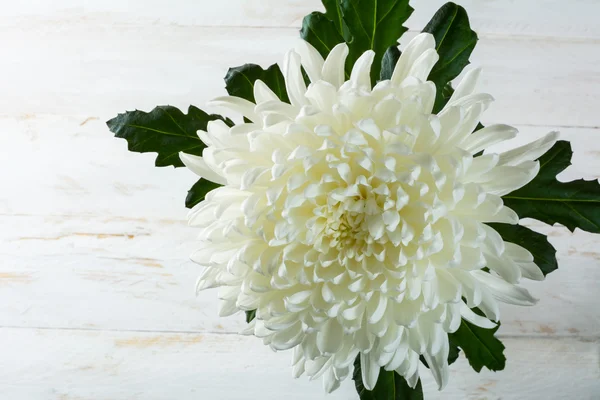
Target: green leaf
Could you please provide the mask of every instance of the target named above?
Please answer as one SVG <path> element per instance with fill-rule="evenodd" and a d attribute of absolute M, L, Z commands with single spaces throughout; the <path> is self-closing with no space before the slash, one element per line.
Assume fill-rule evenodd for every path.
<path fill-rule="evenodd" d="M 106 122 L 110 130 L 116 137 L 126 139 L 128 143 L 128 150 L 141 153 L 150 152 L 158 153 L 155 164 L 157 167 L 168 166 L 180 167 L 185 166 L 179 158 L 179 151 L 195 155 L 201 155 L 202 151 L 206 146 L 197 135 L 197 130 L 206 130 L 208 121 L 220 119 L 231 125 L 231 122 L 218 115 L 210 115 L 193 106 L 189 107 L 187 114 L 183 114 L 179 109 L 171 106 L 158 106 L 148 113 L 139 110 L 126 112 Z"/>
<path fill-rule="evenodd" d="M 353 379 L 355 382 L 355 386 L 361 400 L 423 400 L 423 394 L 420 380 L 414 389 L 411 388 L 403 377 L 394 371 L 386 371 L 381 368 L 376 385 L 371 392 L 364 387 L 362 380 L 362 376 L 360 360 L 360 355 L 355 359 L 354 366 Z"/>
<path fill-rule="evenodd" d="M 439 59 L 429 75 L 428 80 L 433 81 L 437 89 L 436 102 L 434 108 L 434 114 L 442 109 L 449 97 L 444 95 L 444 90 L 448 82 L 456 78 L 469 63 L 469 58 L 478 40 L 477 34 L 470 27 L 468 16 L 464 8 L 454 3 L 450 2 L 442 6 L 422 31 L 430 33 L 434 36 L 436 43 L 436 49 L 439 55 Z"/>
<path fill-rule="evenodd" d="M 454 363 L 459 357 L 460 352 L 460 348 L 454 343 L 450 340 L 449 347 L 448 364 L 450 365 Z"/>
<path fill-rule="evenodd" d="M 471 366 L 475 371 L 480 372 L 483 366 L 495 372 L 504 369 L 506 360 L 503 352 L 505 348 L 501 341 L 494 336 L 500 325 L 492 329 L 481 328 L 466 321 L 462 320 L 459 328 L 456 332 L 449 334 L 449 340 L 463 350 Z"/>
<path fill-rule="evenodd" d="M 352 39 L 348 44 L 349 48 L 349 55 L 347 61 L 347 66 L 354 65 L 355 61 L 367 50 L 374 50 L 376 54 L 371 68 L 371 78 L 373 85 L 380 76 L 382 58 L 389 47 L 395 44 L 407 28 L 402 25 L 409 17 L 413 10 L 408 0 L 341 0 L 342 15 Z"/>
<path fill-rule="evenodd" d="M 534 256 L 534 262 L 541 270 L 544 276 L 559 268 L 556 256 L 556 250 L 548 241 L 546 235 L 535 232 L 526 227 L 519 225 L 515 225 L 496 223 L 489 223 L 488 225 L 500 234 L 504 241 L 516 244 L 528 250 Z"/>
<path fill-rule="evenodd" d="M 505 205 L 511 208 L 522 218 L 528 217 L 536 219 L 551 225 L 555 223 L 560 223 L 572 231 L 577 227 L 583 230 L 594 233 L 600 233 L 600 186 L 597 180 L 589 181 L 579 180 L 563 183 L 557 180 L 555 176 L 571 165 L 572 150 L 569 141 L 558 141 L 552 148 L 539 159 L 540 165 L 540 170 L 537 176 L 529 183 L 523 187 L 503 197 Z"/>
<path fill-rule="evenodd" d="M 256 314 L 256 310 L 250 310 L 252 311 L 247 311 L 245 312 L 246 316 L 246 322 L 249 323 L 255 318 Z"/>
<path fill-rule="evenodd" d="M 342 14 L 340 0 L 323 0 L 322 2 L 326 10 L 325 14 L 327 18 L 333 22 L 337 31 L 340 35 L 347 42 L 351 41 L 351 37 L 349 34 L 348 29 L 343 19 Z"/>
<path fill-rule="evenodd" d="M 232 96 L 240 97 L 255 103 L 253 87 L 255 82 L 258 78 L 265 83 L 282 101 L 289 102 L 283 75 L 278 65 L 274 64 L 265 70 L 258 65 L 254 64 L 246 64 L 241 66 L 229 69 L 225 77 L 226 87 L 227 92 Z"/>
<path fill-rule="evenodd" d="M 193 208 L 197 204 L 204 200 L 206 194 L 212 190 L 221 186 L 220 184 L 201 178 L 192 186 L 188 193 L 185 200 L 185 206 L 188 208 Z"/>
<path fill-rule="evenodd" d="M 333 21 L 329 19 L 327 15 L 319 12 L 314 12 L 304 17 L 300 34 L 301 38 L 309 43 L 322 55 L 325 59 L 333 47 L 340 43 L 344 42 L 344 38 Z"/>
<path fill-rule="evenodd" d="M 391 79 L 394 70 L 397 62 L 399 60 L 401 53 L 398 47 L 397 43 L 394 45 L 389 47 L 383 56 L 380 76 L 380 80 L 387 80 Z"/>

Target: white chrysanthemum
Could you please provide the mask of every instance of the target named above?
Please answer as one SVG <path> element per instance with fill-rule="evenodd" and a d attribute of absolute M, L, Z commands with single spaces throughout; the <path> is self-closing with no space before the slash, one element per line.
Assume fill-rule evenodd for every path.
<path fill-rule="evenodd" d="M 555 132 L 533 143 L 502 154 L 475 155 L 490 145 L 515 137 L 516 129 L 505 125 L 493 125 L 472 133 L 492 98 L 489 94 L 472 94 L 480 70 L 471 70 L 462 80 L 446 107 L 436 115 L 432 114 L 436 86 L 425 80 L 438 58 L 433 37 L 423 33 L 410 42 L 397 63 L 392 78 L 371 87 L 369 74 L 374 52 L 365 52 L 355 63 L 349 80 L 345 82 L 344 63 L 349 50 L 344 43 L 335 47 L 325 61 L 306 41 L 286 55 L 283 71 L 291 104 L 281 102 L 265 84 L 257 80 L 254 87 L 255 104 L 237 97 L 221 97 L 211 103 L 241 113 L 252 122 L 229 127 L 221 121 L 211 122 L 199 136 L 207 146 L 202 157 L 181 154 L 183 162 L 201 177 L 225 185 L 210 192 L 190 213 L 189 223 L 200 228 L 200 248 L 191 258 L 206 268 L 198 283 L 198 290 L 220 286 L 221 315 L 226 316 L 241 310 L 258 310 L 248 330 L 276 350 L 294 349 L 293 363 L 294 375 L 323 376 L 326 391 L 332 391 L 348 376 L 354 359 L 360 354 L 364 385 L 373 388 L 381 367 L 398 372 L 413 386 L 418 382 L 419 355 L 423 355 L 441 389 L 447 383 L 448 332 L 455 332 L 462 319 L 490 329 L 498 319 L 498 301 L 527 306 L 536 302 L 525 289 L 515 286 L 521 278 L 544 279 L 528 250 L 504 240 L 486 222 L 517 223 L 518 217 L 499 197 L 527 184 L 539 171 L 538 157 L 555 144 Z M 311 80 L 307 89 L 303 79 L 301 65 Z M 476 315 L 470 308 L 478 306 L 488 318 Z"/>

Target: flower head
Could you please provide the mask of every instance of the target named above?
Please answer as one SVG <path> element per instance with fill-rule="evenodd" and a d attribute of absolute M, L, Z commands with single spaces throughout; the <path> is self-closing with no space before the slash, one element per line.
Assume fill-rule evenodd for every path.
<path fill-rule="evenodd" d="M 191 258 L 207 268 L 198 282 L 198 290 L 220 286 L 221 316 L 256 308 L 256 318 L 247 329 L 275 350 L 293 349 L 294 375 L 323 376 L 326 391 L 334 390 L 349 374 L 354 359 L 360 354 L 364 385 L 373 388 L 381 368 L 398 371 L 413 387 L 418 381 L 419 355 L 423 355 L 441 389 L 447 382 L 448 333 L 457 330 L 462 319 L 490 329 L 499 318 L 498 301 L 526 306 L 536 303 L 527 291 L 516 285 L 521 278 L 544 279 L 528 250 L 504 240 L 487 222 L 517 224 L 518 216 L 503 204 L 502 196 L 530 182 L 540 169 L 536 159 L 553 145 L 558 135 L 553 133 L 533 143 L 504 153 L 479 153 L 489 146 L 516 136 L 516 128 L 497 124 L 473 132 L 493 97 L 474 92 L 479 69 L 468 71 L 442 112 L 432 114 L 436 88 L 427 78 L 438 57 L 432 35 L 422 33 L 412 40 L 400 57 L 391 78 L 371 87 L 370 69 L 374 53 L 368 50 L 357 60 L 347 81 L 343 69 L 348 50 L 344 43 L 334 47 L 325 61 L 306 41 L 287 54 L 283 67 L 290 104 L 282 102 L 264 83 L 257 81 L 254 87 L 255 104 L 237 97 L 221 97 L 212 102 L 244 115 L 250 121 L 230 128 L 221 121 L 212 121 L 199 135 L 207 146 L 202 157 L 181 154 L 183 162 L 198 175 L 224 185 L 212 191 L 190 212 L 189 223 L 200 228 L 200 248 Z M 301 68 L 306 71 L 311 83 L 306 87 Z M 487 317 L 476 315 L 471 308 L 479 307 Z"/>

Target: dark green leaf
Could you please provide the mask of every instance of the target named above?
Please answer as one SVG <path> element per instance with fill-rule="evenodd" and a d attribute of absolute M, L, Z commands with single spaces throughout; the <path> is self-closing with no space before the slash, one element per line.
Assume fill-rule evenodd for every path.
<path fill-rule="evenodd" d="M 347 66 L 353 65 L 358 58 L 367 50 L 374 50 L 376 54 L 371 68 L 371 78 L 373 85 L 380 76 L 382 58 L 389 47 L 395 44 L 403 33 L 407 30 L 402 24 L 408 19 L 413 10 L 408 0 L 341 0 L 341 7 L 343 18 L 353 40 L 348 43 L 349 51 Z"/>
<path fill-rule="evenodd" d="M 318 12 L 314 12 L 304 17 L 302 27 L 300 31 L 300 36 L 318 50 L 322 57 L 326 58 L 333 47 L 340 43 L 344 42 L 344 39 L 333 21 L 328 18 L 325 14 Z"/>
<path fill-rule="evenodd" d="M 197 134 L 197 130 L 205 130 L 209 121 L 223 118 L 217 115 L 209 115 L 194 106 L 190 106 L 187 114 L 183 114 L 179 109 L 171 106 L 158 106 L 148 113 L 139 110 L 131 111 L 121 114 L 107 122 L 108 127 L 117 137 L 126 139 L 128 143 L 128 150 L 141 153 L 150 152 L 158 153 L 155 165 L 159 167 L 166 166 L 182 167 L 184 165 L 179 158 L 179 151 L 195 155 L 201 155 L 202 151 L 206 146 L 199 138 Z"/>
<path fill-rule="evenodd" d="M 457 331 L 449 335 L 450 341 L 462 349 L 471 366 L 475 371 L 480 372 L 483 366 L 493 371 L 504 370 L 506 359 L 503 353 L 505 346 L 494 335 L 499 328 L 500 324 L 496 327 L 492 329 L 481 328 L 466 321 L 462 320 L 460 327 Z"/>
<path fill-rule="evenodd" d="M 454 90 L 450 82 L 447 82 L 440 91 L 436 83 L 436 101 L 433 109 L 433 113 L 437 113 L 440 112 L 450 99 L 454 92 Z"/>
<path fill-rule="evenodd" d="M 340 35 L 340 36 L 344 38 L 346 42 L 350 42 L 351 38 L 349 35 L 348 30 L 342 17 L 341 7 L 340 0 L 323 0 L 322 2 L 325 7 L 326 11 L 325 16 L 334 23 L 336 29 Z"/>
<path fill-rule="evenodd" d="M 450 365 L 454 363 L 458 358 L 459 357 L 460 349 L 456 344 L 451 341 L 450 340 L 449 347 L 448 364 Z"/>
<path fill-rule="evenodd" d="M 283 102 L 289 102 L 283 75 L 278 65 L 274 64 L 265 70 L 258 65 L 254 64 L 245 64 L 245 65 L 229 69 L 225 77 L 226 89 L 230 95 L 240 97 L 255 103 L 254 94 L 254 82 L 258 79 L 262 80 Z"/>
<path fill-rule="evenodd" d="M 450 2 L 440 8 L 431 20 L 426 26 L 423 31 L 434 35 L 436 42 L 436 49 L 439 55 L 439 60 L 433 68 L 428 79 L 434 82 L 437 89 L 436 102 L 434 108 L 434 112 L 441 110 L 449 97 L 444 97 L 444 89 L 449 82 L 458 76 L 461 72 L 469 63 L 469 58 L 475 46 L 478 39 L 477 35 L 470 27 L 468 16 L 464 8 L 454 3 Z"/>
<path fill-rule="evenodd" d="M 355 386 L 361 400 L 423 400 L 423 394 L 420 380 L 414 389 L 411 388 L 403 377 L 393 371 L 385 371 L 382 367 L 376 385 L 371 392 L 363 386 L 360 359 L 360 355 L 355 359 L 354 366 L 353 379 L 355 382 Z"/>
<path fill-rule="evenodd" d="M 400 57 L 401 53 L 396 43 L 395 45 L 389 47 L 383 56 L 381 69 L 380 80 L 387 80 L 391 79 L 394 70 L 397 62 Z"/>
<path fill-rule="evenodd" d="M 519 225 L 515 225 L 495 223 L 487 224 L 500 234 L 504 241 L 516 244 L 525 248 L 533 255 L 535 264 L 539 267 L 545 276 L 558 268 L 555 248 L 550 244 L 545 235 L 533 231 L 526 227 Z"/>
<path fill-rule="evenodd" d="M 202 178 L 196 182 L 188 192 L 185 201 L 185 206 L 188 208 L 193 208 L 197 204 L 204 200 L 206 194 L 210 191 L 222 185 L 209 181 Z"/>
<path fill-rule="evenodd" d="M 246 316 L 246 322 L 249 323 L 255 318 L 256 314 L 256 310 L 250 310 L 252 311 L 247 311 L 245 312 Z"/>
<path fill-rule="evenodd" d="M 455 344 L 450 341 L 449 345 L 448 364 L 450 365 L 452 364 L 458 359 L 460 351 L 460 348 Z M 420 359 L 420 360 L 424 365 L 425 367 L 429 368 L 428 364 L 423 356 L 421 354 Z"/>
<path fill-rule="evenodd" d="M 563 183 L 557 180 L 555 176 L 571 165 L 572 150 L 569 142 L 559 140 L 550 150 L 539 159 L 540 165 L 540 170 L 537 176 L 527 185 L 503 197 L 504 203 L 511 208 L 522 218 L 528 217 L 542 221 L 548 224 L 560 223 L 572 231 L 577 227 L 583 230 L 594 233 L 600 233 L 600 186 L 597 180 L 591 181 L 579 180 Z"/>

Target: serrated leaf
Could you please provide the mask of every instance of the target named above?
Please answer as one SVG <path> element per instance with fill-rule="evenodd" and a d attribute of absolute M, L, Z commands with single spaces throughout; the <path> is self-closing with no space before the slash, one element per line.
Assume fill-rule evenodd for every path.
<path fill-rule="evenodd" d="M 499 233 L 504 241 L 516 244 L 528 250 L 534 256 L 534 262 L 541 270 L 544 276 L 559 268 L 556 256 L 556 250 L 549 242 L 546 236 L 521 225 L 515 225 L 496 223 L 489 223 L 488 225 Z"/>
<path fill-rule="evenodd" d="M 257 64 L 247 64 L 229 69 L 225 77 L 226 87 L 227 92 L 232 96 L 240 97 L 255 103 L 254 94 L 254 84 L 257 79 L 263 81 L 283 102 L 289 102 L 283 75 L 278 65 L 274 64 L 269 67 L 265 70 Z"/>
<path fill-rule="evenodd" d="M 352 39 L 348 44 L 349 48 L 349 55 L 347 61 L 348 66 L 353 65 L 358 58 L 367 50 L 372 50 L 376 53 L 371 70 L 371 80 L 374 85 L 380 76 L 382 58 L 389 47 L 395 44 L 407 28 L 402 25 L 409 17 L 413 10 L 408 0 L 341 0 L 342 15 Z"/>
<path fill-rule="evenodd" d="M 444 95 L 444 89 L 449 82 L 458 76 L 469 63 L 469 58 L 478 40 L 477 34 L 471 29 L 467 13 L 464 8 L 450 1 L 441 7 L 422 31 L 430 33 L 434 36 L 436 43 L 436 49 L 439 55 L 439 59 L 427 79 L 435 83 L 437 90 L 436 101 L 434 107 L 434 114 L 442 109 L 449 97 Z"/>
<path fill-rule="evenodd" d="M 401 52 L 398 48 L 398 44 L 397 43 L 392 46 L 390 46 L 383 56 L 382 63 L 381 67 L 380 80 L 387 80 L 391 79 L 394 70 L 397 62 L 401 56 Z"/>
<path fill-rule="evenodd" d="M 188 208 L 193 208 L 197 204 L 204 200 L 206 194 L 212 190 L 221 186 L 220 184 L 201 178 L 200 178 L 189 190 L 185 200 L 185 206 Z"/>
<path fill-rule="evenodd" d="M 572 231 L 577 227 L 583 230 L 594 233 L 600 233 L 600 186 L 597 180 L 592 181 L 578 180 L 564 183 L 557 181 L 556 176 L 571 164 L 572 151 L 569 141 L 559 141 L 546 153 L 539 158 L 540 170 L 537 176 L 529 183 L 523 187 L 503 197 L 505 205 L 511 208 L 522 218 L 533 218 L 549 224 L 560 223 Z"/>
<path fill-rule="evenodd" d="M 323 58 L 326 58 L 330 51 L 338 44 L 344 42 L 344 38 L 333 21 L 329 19 L 327 15 L 319 12 L 314 12 L 304 17 L 300 34 L 301 38 L 309 43 L 320 53 Z"/>
<path fill-rule="evenodd" d="M 381 368 L 376 385 L 371 392 L 364 387 L 362 380 L 362 375 L 359 355 L 355 360 L 354 365 L 353 379 L 355 382 L 355 386 L 361 400 L 423 400 L 423 393 L 420 379 L 414 389 L 411 388 L 403 377 L 394 371 L 386 371 Z"/>
<path fill-rule="evenodd" d="M 500 323 L 494 329 L 485 329 L 472 324 L 462 319 L 459 329 L 456 332 L 449 334 L 450 341 L 460 347 L 463 351 L 471 366 L 475 371 L 480 372 L 483 367 L 496 371 L 504 369 L 505 365 L 506 359 L 503 353 L 505 347 L 500 340 L 496 338 L 494 334 L 499 329 Z"/>
<path fill-rule="evenodd" d="M 245 312 L 246 316 L 246 322 L 249 323 L 255 318 L 256 314 L 256 310 L 250 310 L 252 311 L 247 311 Z"/>
<path fill-rule="evenodd" d="M 129 151 L 142 153 L 149 152 L 154 152 L 158 153 L 155 164 L 157 167 L 168 166 L 180 167 L 185 166 L 179 158 L 179 151 L 195 155 L 201 155 L 202 151 L 206 146 L 197 135 L 197 130 L 206 130 L 208 121 L 220 119 L 230 123 L 232 122 L 218 115 L 210 115 L 194 106 L 190 106 L 186 115 L 174 106 L 158 106 L 148 113 L 139 110 L 126 112 L 108 121 L 107 124 L 111 132 L 117 137 L 127 139 Z"/>

